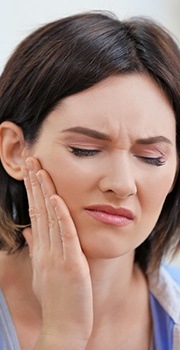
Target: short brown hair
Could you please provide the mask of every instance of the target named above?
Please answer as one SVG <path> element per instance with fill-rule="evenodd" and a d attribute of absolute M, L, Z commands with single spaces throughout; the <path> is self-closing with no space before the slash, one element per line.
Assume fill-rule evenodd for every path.
<path fill-rule="evenodd" d="M 42 124 L 47 115 L 63 98 L 86 89 L 108 77 L 119 74 L 144 73 L 152 77 L 166 95 L 175 113 L 177 132 L 177 146 L 178 160 L 180 153 L 180 124 L 179 49 L 171 35 L 157 23 L 149 19 L 137 18 L 121 21 L 111 14 L 99 12 L 93 12 L 67 17 L 48 24 L 35 31 L 20 44 L 9 60 L 0 79 L 0 122 L 7 120 L 12 121 L 22 128 L 26 142 L 33 144 L 37 138 Z M 17 181 L 8 175 L 0 162 L 0 249 L 12 252 L 22 248 L 26 242 L 21 232 L 21 225 L 30 224 L 27 196 L 23 181 Z M 149 236 L 136 250 L 135 258 L 145 272 L 150 262 L 155 268 L 159 265 L 164 255 L 172 245 L 175 250 L 179 245 L 180 203 L 180 190 L 179 171 L 178 169 L 173 190 L 167 197 L 157 223 Z"/>

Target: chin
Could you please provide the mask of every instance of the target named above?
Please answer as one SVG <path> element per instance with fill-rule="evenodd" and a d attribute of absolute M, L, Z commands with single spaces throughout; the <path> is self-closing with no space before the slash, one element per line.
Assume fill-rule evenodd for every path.
<path fill-rule="evenodd" d="M 126 255 L 133 254 L 135 249 L 121 249 L 119 245 L 119 247 L 115 246 L 114 247 L 109 245 L 107 246 L 103 246 L 101 243 L 101 247 L 100 245 L 99 250 L 97 246 L 95 247 L 91 247 L 90 249 L 90 246 L 83 248 L 82 247 L 83 252 L 87 259 L 114 259 L 122 257 Z"/>

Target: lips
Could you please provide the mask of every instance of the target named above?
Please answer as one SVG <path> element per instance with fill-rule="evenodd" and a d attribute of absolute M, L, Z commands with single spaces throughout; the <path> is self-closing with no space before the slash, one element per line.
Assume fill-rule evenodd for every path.
<path fill-rule="evenodd" d="M 127 225 L 133 221 L 134 220 L 134 216 L 133 212 L 128 209 L 120 207 L 121 208 L 116 208 L 112 206 L 104 205 L 95 205 L 88 207 L 85 209 L 87 213 L 93 217 L 95 219 L 105 223 L 114 225 L 118 226 L 122 226 Z"/>

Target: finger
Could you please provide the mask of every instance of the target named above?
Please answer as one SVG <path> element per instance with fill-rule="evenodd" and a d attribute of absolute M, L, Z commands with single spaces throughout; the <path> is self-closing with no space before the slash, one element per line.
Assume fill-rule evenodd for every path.
<path fill-rule="evenodd" d="M 54 207 L 56 214 L 58 222 L 59 228 L 60 237 L 62 242 L 63 258 L 64 260 L 68 260 L 73 262 L 75 259 L 82 258 L 82 251 L 77 233 L 75 225 L 72 219 L 69 211 L 65 203 L 62 198 L 57 195 L 54 195 L 51 197 L 51 201 Z M 56 250 L 56 246 L 54 244 L 57 238 L 54 240 L 52 240 L 52 245 Z M 55 232 L 52 234 L 56 235 L 59 233 Z"/>
<path fill-rule="evenodd" d="M 45 203 L 48 217 L 48 224 L 49 236 L 50 244 L 53 248 L 54 245 L 61 253 L 61 258 L 62 256 L 62 245 L 60 235 L 60 231 L 57 217 L 54 208 L 50 199 L 52 195 L 55 195 L 56 191 L 55 187 L 48 173 L 44 170 L 40 170 L 36 175 L 40 184 L 41 184 L 42 191 L 44 198 Z"/>
<path fill-rule="evenodd" d="M 29 205 L 29 209 L 31 220 L 33 224 L 33 235 L 34 249 L 38 249 L 42 246 L 42 249 L 49 249 L 49 243 L 48 222 L 48 218 L 44 197 L 41 186 L 37 178 L 36 174 L 41 168 L 40 164 L 39 164 L 38 160 L 35 159 L 31 157 L 26 160 L 29 170 L 29 179 L 30 185 L 29 198 L 30 200 Z"/>
<path fill-rule="evenodd" d="M 33 194 L 32 192 L 31 183 L 29 175 L 29 171 L 28 167 L 22 166 L 21 169 L 23 176 L 25 186 L 28 200 L 29 210 L 29 214 L 31 222 L 32 233 L 35 234 L 36 230 L 36 219 L 34 207 L 35 207 L 34 202 Z"/>

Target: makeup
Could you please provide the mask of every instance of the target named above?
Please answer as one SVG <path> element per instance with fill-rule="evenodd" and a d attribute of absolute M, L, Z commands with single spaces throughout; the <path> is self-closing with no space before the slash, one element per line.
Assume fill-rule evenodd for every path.
<path fill-rule="evenodd" d="M 92 206 L 85 209 L 87 213 L 93 217 L 95 219 L 104 223 L 113 225 L 118 226 L 125 226 L 133 222 L 134 218 L 134 214 L 130 210 L 123 208 L 115 208 L 111 206 L 103 205 L 94 205 L 96 206 Z"/>

